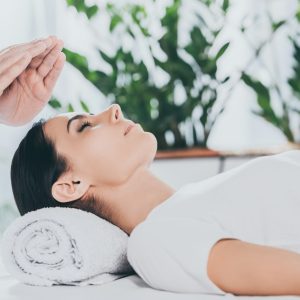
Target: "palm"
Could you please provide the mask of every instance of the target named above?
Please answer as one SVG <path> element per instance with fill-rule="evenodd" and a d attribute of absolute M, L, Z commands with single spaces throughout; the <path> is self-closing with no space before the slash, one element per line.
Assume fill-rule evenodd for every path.
<path fill-rule="evenodd" d="M 28 121 L 35 115 L 39 113 L 43 108 L 50 98 L 51 94 L 51 90 L 45 86 L 43 79 L 38 73 L 36 69 L 28 68 L 5 90 L 3 94 L 0 98 L 0 101 L 5 105 L 6 109 L 5 113 L 8 118 L 14 123 L 24 123 Z"/>
<path fill-rule="evenodd" d="M 42 42 L 34 42 L 27 44 L 14 46 L 6 49 L 0 52 L 0 110 L 2 122 L 12 125 L 22 125 L 29 121 L 40 112 L 49 100 L 53 89 L 59 75 L 63 67 L 65 57 L 61 50 L 63 46 L 63 42 L 52 37 Z"/>

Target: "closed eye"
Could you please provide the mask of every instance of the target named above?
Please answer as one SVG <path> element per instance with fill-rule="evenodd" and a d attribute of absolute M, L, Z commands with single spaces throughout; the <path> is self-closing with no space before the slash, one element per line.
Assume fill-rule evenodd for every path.
<path fill-rule="evenodd" d="M 88 121 L 83 121 L 85 122 L 81 123 L 80 127 L 78 128 L 77 132 L 82 132 L 85 128 L 86 127 L 93 125 Z"/>

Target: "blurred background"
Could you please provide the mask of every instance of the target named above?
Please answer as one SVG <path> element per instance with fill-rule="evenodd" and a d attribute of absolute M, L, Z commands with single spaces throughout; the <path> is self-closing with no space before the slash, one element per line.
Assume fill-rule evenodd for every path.
<path fill-rule="evenodd" d="M 158 151 L 181 151 L 181 158 L 156 159 L 151 167 L 153 172 L 177 189 L 186 183 L 203 179 L 233 167 L 252 158 L 238 153 L 256 153 L 260 155 L 296 147 L 300 141 L 300 9 L 298 0 L 142 0 L 137 1 L 121 0 L 108 1 L 92 0 L 0 0 L 0 49 L 52 34 L 64 40 L 64 50 L 67 60 L 49 104 L 31 123 L 21 127 L 0 126 L 0 235 L 9 223 L 19 215 L 13 199 L 10 181 L 10 163 L 14 152 L 22 138 L 34 122 L 41 118 L 69 111 L 99 112 L 114 102 L 120 104 L 125 117 L 141 124 L 145 131 L 150 131 L 158 138 Z M 196 157 L 188 158 L 185 154 L 187 149 L 214 150 L 222 154 L 202 157 L 200 151 Z M 226 153 L 231 155 L 224 166 Z"/>

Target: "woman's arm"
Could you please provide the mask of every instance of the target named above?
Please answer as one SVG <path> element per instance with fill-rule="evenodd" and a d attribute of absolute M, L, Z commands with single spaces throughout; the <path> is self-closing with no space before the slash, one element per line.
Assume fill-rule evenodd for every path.
<path fill-rule="evenodd" d="M 255 244 L 242 241 L 235 239 L 222 239 L 215 244 L 210 253 L 209 257 L 207 270 L 209 278 L 219 287 L 226 292 L 238 295 L 300 295 L 300 254 L 295 252 L 274 247 Z"/>

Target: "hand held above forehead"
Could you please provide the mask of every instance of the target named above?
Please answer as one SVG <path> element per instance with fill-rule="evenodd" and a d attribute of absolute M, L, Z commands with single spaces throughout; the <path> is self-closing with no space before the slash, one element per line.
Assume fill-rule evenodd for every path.
<path fill-rule="evenodd" d="M 53 36 L 49 36 L 48 38 L 37 40 L 27 43 L 14 45 L 0 51 L 0 122 L 9 125 L 16 126 L 23 125 L 33 119 L 44 107 L 50 99 L 52 91 L 64 65 L 65 55 L 61 52 L 63 47 L 63 41 Z"/>

